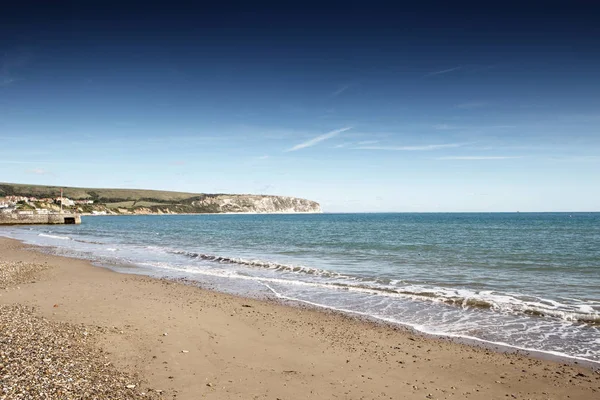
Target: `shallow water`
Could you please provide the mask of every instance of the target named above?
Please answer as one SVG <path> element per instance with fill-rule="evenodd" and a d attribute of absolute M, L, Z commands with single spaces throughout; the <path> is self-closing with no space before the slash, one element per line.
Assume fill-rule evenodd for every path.
<path fill-rule="evenodd" d="M 279 297 L 361 314 L 410 326 L 428 333 L 458 336 L 600 362 L 600 213 L 541 213 L 453 214 L 321 214 L 299 215 L 207 215 L 84 217 L 81 225 L 21 227 L 3 228 L 0 233 L 34 244 L 52 246 L 52 252 L 85 258 L 121 271 L 173 277 L 184 277 L 212 284 L 216 289 L 246 295 L 274 294 Z"/>

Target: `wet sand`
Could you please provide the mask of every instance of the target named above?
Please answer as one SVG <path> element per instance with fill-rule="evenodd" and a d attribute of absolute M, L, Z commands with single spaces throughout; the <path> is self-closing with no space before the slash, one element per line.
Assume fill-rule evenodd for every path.
<path fill-rule="evenodd" d="M 19 305 L 33 307 L 35 315 L 51 322 L 81 326 L 94 337 L 94 344 L 112 365 L 127 376 L 139 376 L 143 383 L 134 390 L 141 392 L 163 391 L 162 398 L 191 399 L 409 399 L 600 399 L 600 373 L 589 368 L 514 354 L 507 354 L 445 340 L 420 336 L 402 327 L 393 328 L 334 313 L 227 295 L 180 283 L 140 276 L 115 273 L 80 260 L 43 254 L 14 240 L 0 238 L 0 268 L 16 264 L 45 266 L 27 274 L 21 281 L 10 280 L 0 273 L 0 305 Z M 4 337 L 6 332 L 0 330 L 0 346 Z"/>

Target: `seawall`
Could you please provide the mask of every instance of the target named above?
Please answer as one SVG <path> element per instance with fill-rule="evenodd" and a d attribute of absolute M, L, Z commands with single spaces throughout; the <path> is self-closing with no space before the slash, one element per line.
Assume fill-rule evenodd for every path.
<path fill-rule="evenodd" d="M 34 224 L 81 224 L 81 216 L 77 214 L 29 214 L 5 213 L 0 215 L 0 225 L 11 225 Z"/>

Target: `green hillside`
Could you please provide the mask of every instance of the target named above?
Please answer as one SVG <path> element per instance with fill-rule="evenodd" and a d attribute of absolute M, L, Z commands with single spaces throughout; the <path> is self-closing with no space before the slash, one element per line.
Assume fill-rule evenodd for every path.
<path fill-rule="evenodd" d="M 113 203 L 127 201 L 147 201 L 161 203 L 183 202 L 189 200 L 205 197 L 211 195 L 192 193 L 136 189 L 114 189 L 92 188 L 63 187 L 63 195 L 68 198 L 75 200 L 82 200 L 89 199 L 104 203 Z M 8 183 L 0 183 L 0 197 L 12 195 L 23 196 L 32 196 L 40 198 L 51 198 L 59 196 L 61 187 L 55 186 L 32 185 Z"/>

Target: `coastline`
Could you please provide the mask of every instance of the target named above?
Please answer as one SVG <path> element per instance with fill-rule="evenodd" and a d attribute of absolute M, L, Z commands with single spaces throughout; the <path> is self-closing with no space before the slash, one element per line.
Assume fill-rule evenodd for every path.
<path fill-rule="evenodd" d="M 299 211 L 290 212 L 284 211 L 278 212 L 230 212 L 208 213 L 130 213 L 108 214 L 98 214 L 82 213 L 78 213 L 78 215 L 89 217 L 96 217 L 119 216 L 165 216 L 188 215 L 295 215 L 297 214 L 302 215 L 323 214 L 323 211 L 305 211 L 307 212 Z"/>
<path fill-rule="evenodd" d="M 588 368 L 525 356 L 520 353 L 493 352 L 488 349 L 414 333 L 406 329 L 306 307 L 292 307 L 278 302 L 243 298 L 212 291 L 187 284 L 136 275 L 122 274 L 94 266 L 87 261 L 45 254 L 17 241 L 0 237 L 0 261 L 44 264 L 48 266 L 33 282 L 1 290 L 0 304 L 21 304 L 35 307 L 36 313 L 51 320 L 106 328 L 107 332 L 100 337 L 100 342 L 114 364 L 127 371 L 138 373 L 153 387 L 161 387 L 169 398 L 175 393 L 178 399 L 197 398 L 201 394 L 208 398 L 333 398 L 482 398 L 556 398 L 591 399 L 600 391 L 600 375 Z"/>

